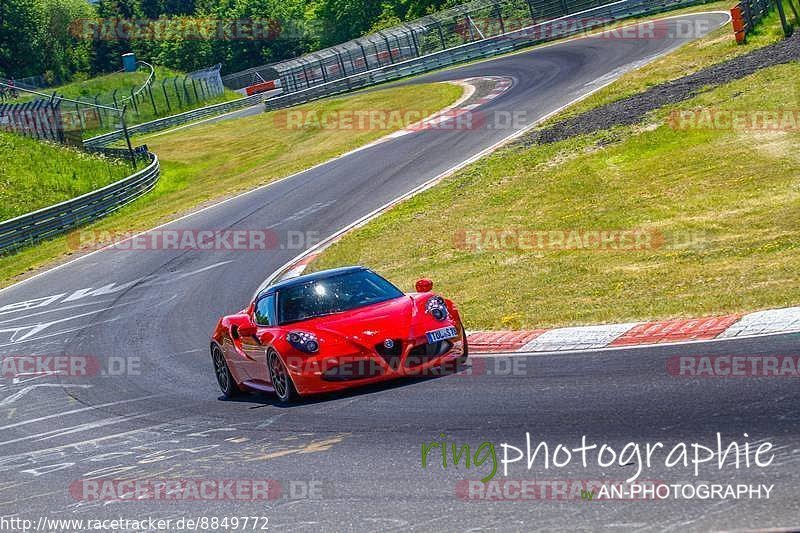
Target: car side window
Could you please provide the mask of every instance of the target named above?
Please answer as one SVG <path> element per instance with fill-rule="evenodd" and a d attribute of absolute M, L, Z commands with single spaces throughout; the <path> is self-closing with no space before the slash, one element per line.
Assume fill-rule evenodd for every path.
<path fill-rule="evenodd" d="M 257 302 L 255 310 L 255 317 L 256 321 L 259 326 L 276 326 L 275 311 L 275 294 L 271 294 L 262 298 Z"/>

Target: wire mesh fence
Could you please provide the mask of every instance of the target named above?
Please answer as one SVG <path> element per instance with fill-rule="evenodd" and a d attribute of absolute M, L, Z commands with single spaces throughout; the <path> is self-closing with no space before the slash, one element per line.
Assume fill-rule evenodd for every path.
<path fill-rule="evenodd" d="M 607 0 L 476 0 L 388 29 L 290 60 L 249 69 L 222 77 L 227 87 L 241 89 L 253 83 L 254 78 L 271 79 L 279 77 L 286 92 L 297 91 L 399 62 L 432 54 L 481 40 L 506 34 L 556 18 L 609 4 Z"/>
<path fill-rule="evenodd" d="M 136 87 L 118 88 L 112 91 L 78 98 L 67 98 L 57 91 L 47 93 L 32 89 L 16 80 L 0 80 L 0 129 L 16 132 L 30 137 L 62 143 L 80 145 L 83 139 L 109 131 L 122 129 L 123 112 L 128 125 L 147 122 L 163 117 L 181 113 L 206 105 L 226 101 L 225 90 L 219 73 L 221 65 L 184 75 L 157 79 L 152 65 L 141 62 L 151 72 L 145 82 Z"/>
<path fill-rule="evenodd" d="M 792 34 L 796 25 L 800 27 L 800 4 L 795 5 L 796 0 L 742 0 L 731 9 L 732 23 L 737 42 L 742 44 L 746 42 L 747 35 L 753 31 L 761 21 L 773 11 L 777 9 L 784 35 L 788 37 Z M 794 16 L 794 24 L 792 18 L 789 13 Z M 785 9 L 787 4 L 789 9 Z"/>

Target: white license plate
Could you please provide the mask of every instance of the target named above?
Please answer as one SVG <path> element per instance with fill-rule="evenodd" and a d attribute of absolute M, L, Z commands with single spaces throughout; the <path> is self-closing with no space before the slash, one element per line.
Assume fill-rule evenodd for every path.
<path fill-rule="evenodd" d="M 450 326 L 451 327 L 442 328 L 437 330 L 431 331 L 426 333 L 428 343 L 433 343 L 444 340 L 456 337 L 458 336 L 458 331 L 456 327 Z"/>

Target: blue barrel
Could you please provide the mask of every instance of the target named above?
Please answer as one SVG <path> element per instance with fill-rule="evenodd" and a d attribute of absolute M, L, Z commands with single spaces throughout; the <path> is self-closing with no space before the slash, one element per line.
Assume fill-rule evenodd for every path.
<path fill-rule="evenodd" d="M 137 70 L 136 58 L 134 53 L 127 53 L 122 55 L 123 68 L 125 72 L 136 72 Z"/>

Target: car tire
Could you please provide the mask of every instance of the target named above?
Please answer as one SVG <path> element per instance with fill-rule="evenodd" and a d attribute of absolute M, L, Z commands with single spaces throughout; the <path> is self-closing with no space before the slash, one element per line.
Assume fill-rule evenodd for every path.
<path fill-rule="evenodd" d="M 221 348 L 218 344 L 213 344 L 211 350 L 212 362 L 214 366 L 215 373 L 219 387 L 223 394 L 227 398 L 232 398 L 241 395 L 241 391 L 235 381 L 230 371 Z"/>
<path fill-rule="evenodd" d="M 298 394 L 287 369 L 281 358 L 275 350 L 270 349 L 267 355 L 267 365 L 273 389 L 280 402 L 286 404 L 291 403 L 298 398 Z"/>

